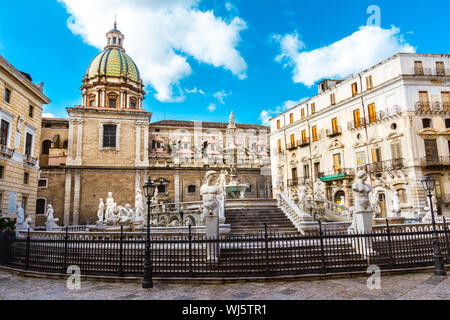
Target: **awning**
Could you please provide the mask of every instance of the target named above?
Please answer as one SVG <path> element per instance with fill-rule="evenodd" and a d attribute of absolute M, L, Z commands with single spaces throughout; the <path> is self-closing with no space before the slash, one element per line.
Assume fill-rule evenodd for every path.
<path fill-rule="evenodd" d="M 318 180 L 323 181 L 329 181 L 333 180 L 342 179 L 346 177 L 347 176 L 344 172 L 343 174 L 337 174 L 323 177 Z"/>

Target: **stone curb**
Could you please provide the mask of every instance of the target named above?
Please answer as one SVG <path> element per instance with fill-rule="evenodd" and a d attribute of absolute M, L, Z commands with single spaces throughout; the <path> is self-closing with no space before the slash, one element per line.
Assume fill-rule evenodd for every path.
<path fill-rule="evenodd" d="M 361 271 L 356 272 L 348 272 L 321 274 L 293 275 L 266 277 L 241 277 L 219 278 L 170 278 L 154 277 L 153 280 L 155 283 L 194 284 L 200 283 L 205 284 L 218 284 L 235 283 L 258 282 L 296 281 L 319 281 L 335 279 L 339 279 L 363 277 L 367 277 L 368 273 Z M 0 270 L 12 273 L 21 276 L 35 278 L 58 279 L 67 279 L 70 275 L 68 274 L 40 272 L 13 268 L 4 266 L 0 266 Z M 81 280 L 92 281 L 115 282 L 134 282 L 138 283 L 142 282 L 142 277 L 126 277 L 108 276 L 86 275 L 81 275 Z M 434 270 L 434 265 L 429 267 L 423 267 L 404 269 L 381 270 L 381 276 L 392 275 L 399 275 L 411 273 L 432 273 Z M 444 266 L 448 272 L 450 269 L 450 265 Z"/>

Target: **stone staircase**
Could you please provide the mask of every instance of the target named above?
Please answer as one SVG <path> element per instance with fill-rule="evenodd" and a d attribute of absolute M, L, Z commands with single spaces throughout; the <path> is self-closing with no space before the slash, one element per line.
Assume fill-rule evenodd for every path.
<path fill-rule="evenodd" d="M 254 235 L 264 233 L 264 224 L 267 223 L 268 227 L 268 232 L 283 235 L 301 235 L 295 227 L 282 211 L 281 209 L 277 207 L 276 200 L 272 203 L 266 203 L 264 207 L 253 208 L 255 207 L 232 209 L 227 209 L 225 215 L 226 221 L 224 222 L 231 225 L 231 231 L 229 236 L 239 236 Z"/>

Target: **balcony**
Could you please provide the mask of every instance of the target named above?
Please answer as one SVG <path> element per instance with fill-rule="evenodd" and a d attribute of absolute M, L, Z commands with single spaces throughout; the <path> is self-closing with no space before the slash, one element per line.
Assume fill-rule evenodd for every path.
<path fill-rule="evenodd" d="M 422 102 L 418 101 L 420 102 L 416 102 L 415 106 L 416 114 L 421 114 L 442 113 L 449 113 L 450 111 L 450 103 L 447 102 L 443 103 L 439 102 L 435 102 L 431 104 L 430 102 Z"/>
<path fill-rule="evenodd" d="M 379 173 L 392 170 L 398 170 L 404 168 L 404 159 L 402 158 L 398 158 L 400 159 L 395 159 L 378 162 L 366 165 L 367 169 L 366 167 L 367 172 L 372 173 Z"/>
<path fill-rule="evenodd" d="M 4 145 L 1 145 L 0 148 L 0 154 L 8 158 L 12 158 L 12 157 L 14 154 L 14 149 L 9 148 Z"/>
<path fill-rule="evenodd" d="M 292 179 L 288 179 L 287 182 L 287 186 L 290 187 L 294 187 L 298 185 L 298 178 L 294 178 Z"/>
<path fill-rule="evenodd" d="M 293 150 L 297 148 L 297 144 L 295 143 L 293 144 L 287 144 L 286 149 L 289 150 Z"/>
<path fill-rule="evenodd" d="M 412 75 L 423 76 L 449 76 L 450 74 L 450 69 L 436 68 L 413 68 L 408 74 Z"/>
<path fill-rule="evenodd" d="M 450 167 L 450 156 L 440 156 L 436 157 L 430 158 L 425 158 L 421 160 L 421 166 L 426 167 L 432 167 L 437 169 L 445 167 L 445 168 Z"/>
<path fill-rule="evenodd" d="M 318 175 L 323 175 L 320 178 L 321 181 L 330 181 L 346 179 L 353 179 L 355 175 L 355 173 L 354 169 L 348 168 L 338 168 L 328 172 Z"/>
<path fill-rule="evenodd" d="M 30 155 L 25 154 L 23 159 L 24 163 L 29 164 L 27 165 L 35 166 L 36 162 L 37 162 L 37 158 L 33 157 Z"/>
<path fill-rule="evenodd" d="M 331 130 L 327 129 L 326 132 L 327 137 L 334 137 L 342 134 L 342 131 L 340 127 L 336 127 L 338 128 L 335 128 Z"/>
<path fill-rule="evenodd" d="M 300 147 L 300 148 L 308 146 L 310 143 L 310 138 L 305 138 L 307 139 L 299 140 L 297 142 L 298 147 Z"/>
<path fill-rule="evenodd" d="M 355 121 L 349 122 L 347 124 L 348 130 L 350 130 L 359 129 L 365 126 L 366 124 L 365 118 L 361 118 L 359 121 Z"/>

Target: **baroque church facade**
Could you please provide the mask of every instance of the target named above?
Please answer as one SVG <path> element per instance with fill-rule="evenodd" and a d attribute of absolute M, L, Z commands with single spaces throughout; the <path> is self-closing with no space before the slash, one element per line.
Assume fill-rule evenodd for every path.
<path fill-rule="evenodd" d="M 48 204 L 52 204 L 57 218 L 66 225 L 76 225 L 95 221 L 99 200 L 106 198 L 108 192 L 112 192 L 117 204 L 133 203 L 135 191 L 141 187 L 150 175 L 157 185 L 161 201 L 168 202 L 182 202 L 197 201 L 201 199 L 199 191 L 204 179 L 205 172 L 209 170 L 229 170 L 231 162 L 224 157 L 229 144 L 239 146 L 241 151 L 235 157 L 241 181 L 249 184 L 246 197 L 253 198 L 271 197 L 271 179 L 269 166 L 268 127 L 258 125 L 236 124 L 236 128 L 231 132 L 226 123 L 166 120 L 151 123 L 151 113 L 142 108 L 145 96 L 144 85 L 137 66 L 126 53 L 124 47 L 124 36 L 115 26 L 106 34 L 107 46 L 91 62 L 83 78 L 81 90 L 82 105 L 67 108 L 68 119 L 43 118 L 41 132 L 40 172 L 36 204 L 36 224 L 41 225 L 45 219 L 45 211 Z"/>

